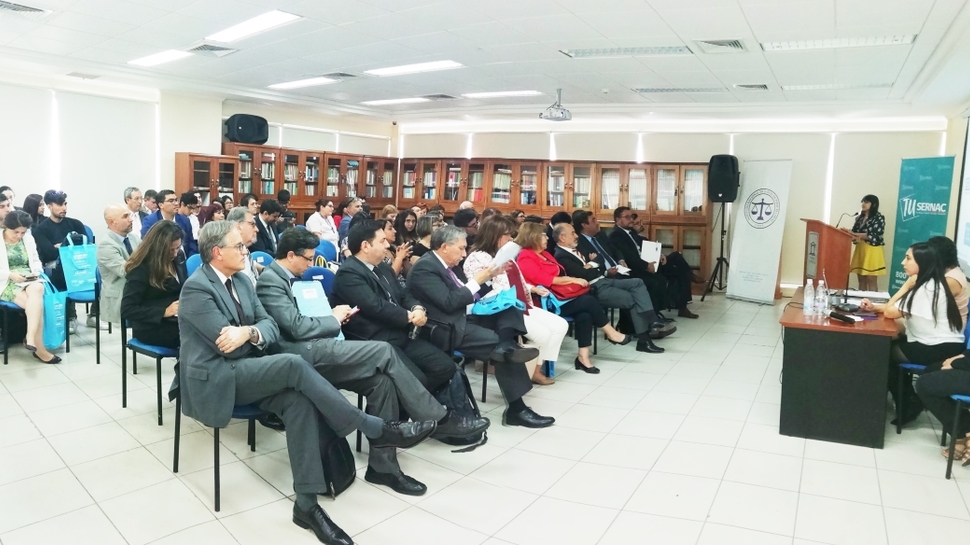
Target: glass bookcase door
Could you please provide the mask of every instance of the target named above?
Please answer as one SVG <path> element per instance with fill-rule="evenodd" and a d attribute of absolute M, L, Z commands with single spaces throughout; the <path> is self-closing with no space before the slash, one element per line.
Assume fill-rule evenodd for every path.
<path fill-rule="evenodd" d="M 264 151 L 260 153 L 260 182 L 261 180 L 260 191 L 262 195 L 273 195 L 275 199 L 276 190 L 275 183 L 276 170 L 275 172 L 276 162 L 276 152 Z"/>
<path fill-rule="evenodd" d="M 537 165 L 521 165 L 520 170 L 519 203 L 524 206 L 533 206 L 538 204 L 538 188 L 539 178 Z"/>
<path fill-rule="evenodd" d="M 305 160 L 304 173 L 304 192 L 307 197 L 316 197 L 319 193 L 319 185 L 321 158 L 319 155 L 308 155 Z"/>
<path fill-rule="evenodd" d="M 401 199 L 414 200 L 418 199 L 417 188 L 417 165 L 413 163 L 406 163 L 403 165 L 402 188 Z"/>
<path fill-rule="evenodd" d="M 394 186 L 396 179 L 395 173 L 396 171 L 396 164 L 393 162 L 385 162 L 383 166 L 383 172 L 381 176 L 381 194 L 382 198 L 393 200 L 395 191 Z"/>
<path fill-rule="evenodd" d="M 242 194 L 253 193 L 254 159 L 255 154 L 253 150 L 240 149 L 238 153 L 240 169 L 239 178 L 239 186 L 238 191 Z"/>
<path fill-rule="evenodd" d="M 300 156 L 297 154 L 287 154 L 283 154 L 283 189 L 288 190 L 292 196 L 298 196 L 298 191 L 300 167 Z"/>
<path fill-rule="evenodd" d="M 445 176 L 442 200 L 452 202 L 458 201 L 461 197 L 460 192 L 460 187 L 462 180 L 462 163 L 448 162 L 445 165 Z"/>
<path fill-rule="evenodd" d="M 591 167 L 585 166 L 577 166 L 573 168 L 573 184 L 572 188 L 573 196 L 573 209 L 589 209 L 591 202 L 591 187 L 592 183 L 591 172 Z"/>
<path fill-rule="evenodd" d="M 346 165 L 346 172 L 344 176 L 345 188 L 344 195 L 348 197 L 357 197 L 358 189 L 358 182 L 360 170 L 360 160 L 347 160 Z"/>
<path fill-rule="evenodd" d="M 434 163 L 425 163 L 422 168 L 423 173 L 422 180 L 422 185 L 421 198 L 425 201 L 433 201 L 437 199 L 438 164 Z"/>
<path fill-rule="evenodd" d="M 327 158 L 327 165 L 326 192 L 326 197 L 335 198 L 340 196 L 339 186 L 341 177 L 341 159 L 337 158 Z"/>
<path fill-rule="evenodd" d="M 648 186 L 648 178 L 647 169 L 642 168 L 629 169 L 627 185 L 627 206 L 634 210 L 644 211 L 649 210 L 648 203 L 649 199 Z"/>
<path fill-rule="evenodd" d="M 702 265 L 705 227 L 681 227 L 681 254 L 693 270 L 700 271 Z"/>
<path fill-rule="evenodd" d="M 496 204 L 509 204 L 511 200 L 512 168 L 510 164 L 494 164 L 492 170 L 492 176 L 491 195 L 490 202 Z"/>
<path fill-rule="evenodd" d="M 620 168 L 616 167 L 604 168 L 600 170 L 601 176 L 601 208 L 604 210 L 612 210 L 620 206 Z"/>
<path fill-rule="evenodd" d="M 233 188 L 236 175 L 236 163 L 233 161 L 220 161 L 218 165 L 219 170 L 218 177 L 218 194 L 220 197 L 226 195 L 233 196 Z"/>
<path fill-rule="evenodd" d="M 656 182 L 656 192 L 655 211 L 659 214 L 676 214 L 677 210 L 677 200 L 678 168 L 659 167 L 655 170 Z"/>
<path fill-rule="evenodd" d="M 213 172 L 213 165 L 212 161 L 207 159 L 203 160 L 196 159 L 192 161 L 192 191 L 197 191 L 202 195 L 203 203 L 199 203 L 204 206 L 208 204 L 211 188 L 215 179 Z"/>
<path fill-rule="evenodd" d="M 564 166 L 549 166 L 547 170 L 546 199 L 546 206 L 559 208 L 565 206 L 565 189 L 566 175 Z"/>
<path fill-rule="evenodd" d="M 484 201 L 484 186 L 485 164 L 469 164 L 468 181 L 466 191 L 466 200 L 476 203 Z"/>
<path fill-rule="evenodd" d="M 365 174 L 364 197 L 370 199 L 377 198 L 377 182 L 380 176 L 379 167 L 380 167 L 380 163 L 376 161 L 366 161 L 365 166 Z"/>
<path fill-rule="evenodd" d="M 682 212 L 686 214 L 702 214 L 706 195 L 704 179 L 704 170 L 700 168 L 695 168 L 683 167 L 684 177 L 682 197 L 683 206 Z"/>
<path fill-rule="evenodd" d="M 677 237 L 679 228 L 674 226 L 654 226 L 652 232 L 653 240 L 661 244 L 663 254 L 668 255 L 676 249 Z"/>

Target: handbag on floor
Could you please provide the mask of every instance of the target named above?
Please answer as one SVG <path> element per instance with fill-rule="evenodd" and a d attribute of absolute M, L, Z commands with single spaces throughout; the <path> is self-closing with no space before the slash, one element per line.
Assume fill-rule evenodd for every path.
<path fill-rule="evenodd" d="M 59 292 L 46 275 L 40 275 L 44 280 L 45 290 L 43 300 L 43 321 L 42 338 L 44 346 L 48 350 L 58 349 L 66 340 L 66 306 L 67 292 Z"/>
<path fill-rule="evenodd" d="M 435 394 L 436 400 L 457 416 L 472 416 L 477 418 L 481 417 L 481 413 L 467 377 L 463 369 L 458 367 L 452 379 Z M 469 445 L 464 448 L 453 450 L 454 453 L 461 453 L 473 451 L 479 446 L 485 444 L 488 439 L 486 430 L 472 435 L 460 437 L 450 436 L 439 436 L 433 433 L 432 437 L 446 444 L 458 446 Z"/>
<path fill-rule="evenodd" d="M 65 242 L 58 250 L 61 265 L 64 275 L 67 294 L 89 291 L 95 290 L 97 275 L 97 247 L 83 235 L 79 235 L 82 241 L 79 245 L 75 245 L 73 236 L 66 237 Z"/>
<path fill-rule="evenodd" d="M 334 499 L 354 483 L 356 476 L 356 462 L 348 440 L 344 437 L 338 437 L 334 431 L 318 415 L 320 434 L 320 446 L 324 476 L 329 491 L 325 495 Z"/>

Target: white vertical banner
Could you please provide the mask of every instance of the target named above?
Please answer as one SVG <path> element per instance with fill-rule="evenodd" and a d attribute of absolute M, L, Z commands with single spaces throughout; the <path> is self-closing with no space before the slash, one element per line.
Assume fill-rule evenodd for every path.
<path fill-rule="evenodd" d="M 762 303 L 773 304 L 778 275 L 792 165 L 792 160 L 765 160 L 761 161 L 744 161 L 741 170 L 740 190 L 736 208 L 738 216 L 735 220 L 727 288 L 727 297 Z"/>

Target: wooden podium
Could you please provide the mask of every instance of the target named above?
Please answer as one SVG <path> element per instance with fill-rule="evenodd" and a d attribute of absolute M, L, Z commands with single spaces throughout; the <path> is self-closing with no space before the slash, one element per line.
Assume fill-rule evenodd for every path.
<path fill-rule="evenodd" d="M 852 236 L 820 220 L 801 218 L 806 224 L 806 250 L 802 283 L 804 285 L 809 278 L 815 279 L 816 283 L 824 277 L 828 288 L 839 290 L 848 288 L 852 247 Z"/>

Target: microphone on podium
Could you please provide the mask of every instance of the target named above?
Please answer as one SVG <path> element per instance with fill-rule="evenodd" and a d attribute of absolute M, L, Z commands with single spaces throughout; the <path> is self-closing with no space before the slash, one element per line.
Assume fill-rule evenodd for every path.
<path fill-rule="evenodd" d="M 835 228 L 839 228 L 839 225 L 843 219 L 847 216 L 853 217 L 857 217 L 860 213 L 861 212 L 857 212 L 855 213 L 850 215 L 849 213 L 843 213 L 840 217 L 836 225 L 835 224 Z"/>

